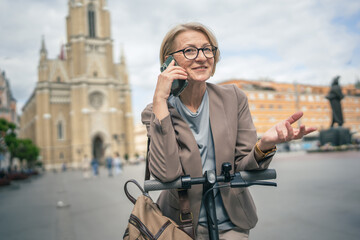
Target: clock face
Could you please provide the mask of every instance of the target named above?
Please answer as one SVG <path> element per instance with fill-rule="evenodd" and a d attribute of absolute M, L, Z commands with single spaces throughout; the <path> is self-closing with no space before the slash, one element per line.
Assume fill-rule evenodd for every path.
<path fill-rule="evenodd" d="M 98 92 L 94 92 L 90 94 L 89 99 L 90 104 L 93 108 L 98 109 L 103 105 L 104 99 L 105 96 L 100 92 L 96 91 Z"/>

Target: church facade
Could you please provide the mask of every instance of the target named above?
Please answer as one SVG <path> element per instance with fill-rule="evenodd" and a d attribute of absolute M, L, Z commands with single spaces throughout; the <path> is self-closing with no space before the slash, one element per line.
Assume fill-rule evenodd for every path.
<path fill-rule="evenodd" d="M 105 157 L 118 152 L 122 158 L 134 158 L 134 133 L 131 96 L 131 92 L 124 55 L 121 54 L 120 63 L 113 63 L 113 49 L 110 31 L 110 14 L 107 8 L 105 0 L 69 0 L 68 5 L 69 12 L 66 19 L 67 29 L 67 42 L 57 59 L 48 59 L 44 38 L 42 41 L 38 69 L 38 81 L 32 94 L 22 109 L 20 138 L 30 138 L 40 149 L 41 159 L 47 168 L 56 168 L 65 163 L 69 166 L 79 167 L 85 156 L 103 162 Z"/>

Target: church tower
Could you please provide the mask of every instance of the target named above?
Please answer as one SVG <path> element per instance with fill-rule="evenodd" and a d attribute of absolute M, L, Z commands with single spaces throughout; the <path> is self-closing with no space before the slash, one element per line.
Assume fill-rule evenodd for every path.
<path fill-rule="evenodd" d="M 67 52 L 70 77 L 75 79 L 88 78 L 114 78 L 114 71 L 113 56 L 112 41 L 110 35 L 110 14 L 107 8 L 105 0 L 70 0 L 68 4 L 69 6 L 69 14 L 66 19 L 67 23 L 67 39 L 68 45 Z"/>
<path fill-rule="evenodd" d="M 49 60 L 44 38 L 42 39 L 38 72 L 38 82 L 32 95 L 24 107 L 21 119 L 21 137 L 31 138 L 40 148 L 43 161 L 47 167 L 58 167 L 64 163 L 79 167 L 85 155 L 102 162 L 106 156 L 111 156 L 117 152 L 124 158 L 134 158 L 134 148 L 133 117 L 131 104 L 131 89 L 129 84 L 125 57 L 122 50 L 119 64 L 113 63 L 113 49 L 110 28 L 110 14 L 107 8 L 105 0 L 68 0 L 69 13 L 66 19 L 67 33 L 67 42 L 64 50 L 62 45 L 58 58 Z"/>

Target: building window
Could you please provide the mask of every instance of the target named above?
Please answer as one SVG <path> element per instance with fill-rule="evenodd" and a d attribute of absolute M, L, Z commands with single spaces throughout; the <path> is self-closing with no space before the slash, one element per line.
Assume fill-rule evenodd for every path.
<path fill-rule="evenodd" d="M 250 93 L 249 95 L 249 99 L 252 100 L 256 100 L 256 97 L 254 93 Z"/>
<path fill-rule="evenodd" d="M 64 138 L 64 131 L 63 124 L 60 120 L 57 125 L 57 136 L 59 140 L 65 139 Z"/>
<path fill-rule="evenodd" d="M 89 33 L 89 37 L 94 38 L 96 37 L 95 30 L 95 9 L 93 4 L 89 4 L 88 9 L 88 19 Z"/>
<path fill-rule="evenodd" d="M 61 82 L 61 78 L 58 76 L 56 80 L 57 82 Z"/>

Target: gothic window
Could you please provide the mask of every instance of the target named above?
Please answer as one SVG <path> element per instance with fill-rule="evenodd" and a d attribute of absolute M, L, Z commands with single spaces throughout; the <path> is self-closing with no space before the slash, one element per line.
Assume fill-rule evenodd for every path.
<path fill-rule="evenodd" d="M 64 139 L 64 129 L 62 121 L 59 121 L 57 124 L 57 138 L 60 140 Z"/>
<path fill-rule="evenodd" d="M 93 4 L 89 4 L 88 9 L 88 21 L 89 33 L 89 37 L 94 38 L 96 37 L 95 30 L 95 8 Z"/>
<path fill-rule="evenodd" d="M 61 82 L 61 79 L 58 75 L 57 80 L 57 82 Z"/>

